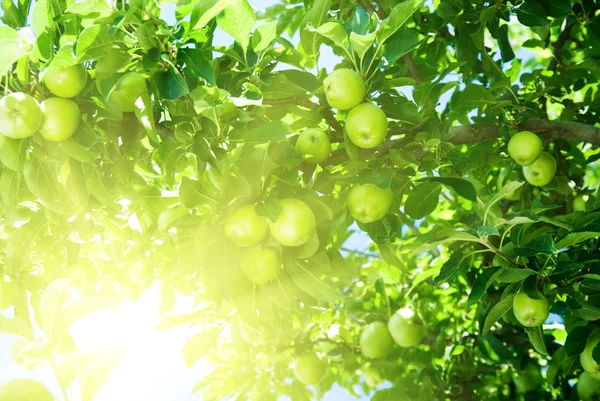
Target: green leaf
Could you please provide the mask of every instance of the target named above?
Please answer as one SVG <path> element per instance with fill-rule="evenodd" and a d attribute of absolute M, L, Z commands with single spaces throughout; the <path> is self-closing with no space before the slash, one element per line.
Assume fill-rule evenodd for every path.
<path fill-rule="evenodd" d="M 378 43 L 383 43 L 399 29 L 404 25 L 404 24 L 423 4 L 425 0 L 408 0 L 397 5 L 392 9 L 388 17 L 382 21 L 377 36 Z"/>
<path fill-rule="evenodd" d="M 559 349 L 552 355 L 552 359 L 546 373 L 547 380 L 550 385 L 554 385 L 556 381 L 557 376 L 562 363 L 566 357 L 564 347 Z"/>
<path fill-rule="evenodd" d="M 203 28 L 214 18 L 226 8 L 237 3 L 240 0 L 179 0 L 176 9 L 176 15 L 177 19 L 182 19 L 191 12 L 190 27 L 195 30 L 199 30 Z"/>
<path fill-rule="evenodd" d="M 348 54 L 349 44 L 350 44 L 347 32 L 342 25 L 336 22 L 328 22 L 316 28 L 316 32 L 328 39 L 332 41 L 336 46 L 347 54 Z"/>
<path fill-rule="evenodd" d="M 26 139 L 15 139 L 4 137 L 0 141 L 0 162 L 9 169 L 20 172 L 23 170 L 24 165 L 26 158 L 26 152 L 30 142 Z"/>
<path fill-rule="evenodd" d="M 247 0 L 237 0 L 232 4 L 225 8 L 217 17 L 217 25 L 224 31 L 228 33 L 241 45 L 246 53 L 249 44 L 250 34 L 256 22 L 256 17 L 254 12 Z"/>
<path fill-rule="evenodd" d="M 367 52 L 372 48 L 376 37 L 376 32 L 371 32 L 373 33 L 362 35 L 354 32 L 350 32 L 350 42 L 352 45 L 352 47 L 358 56 L 361 62 Z"/>
<path fill-rule="evenodd" d="M 52 22 L 52 14 L 48 0 L 38 0 L 35 4 L 32 11 L 32 23 L 35 33 L 38 37 L 49 27 Z"/>
<path fill-rule="evenodd" d="M 559 251 L 563 250 L 577 244 L 581 242 L 600 237 L 600 232 L 577 232 L 568 234 L 555 245 L 555 248 Z"/>
<path fill-rule="evenodd" d="M 18 60 L 29 53 L 24 42 L 19 39 L 0 39 L 0 53 L 2 56 L 0 59 L 0 75 L 6 74 Z"/>
<path fill-rule="evenodd" d="M 406 266 L 399 258 L 396 252 L 393 248 L 393 245 L 388 242 L 384 243 L 378 244 L 378 248 L 383 259 L 388 263 L 397 268 L 401 271 L 406 274 L 411 274 Z"/>
<path fill-rule="evenodd" d="M 485 216 L 489 213 L 492 206 L 521 187 L 525 182 L 513 181 L 506 185 L 500 190 L 489 200 L 485 206 Z"/>
<path fill-rule="evenodd" d="M 31 340 L 35 339 L 31 328 L 26 321 L 19 317 L 7 317 L 0 314 L 0 333 L 14 335 Z"/>
<path fill-rule="evenodd" d="M 327 13 L 331 7 L 332 4 L 332 0 L 315 0 L 310 10 L 305 15 L 300 26 L 300 41 L 304 50 L 308 56 L 315 57 L 319 52 L 319 48 L 322 41 L 321 35 L 307 28 L 310 26 L 317 28 L 326 21 Z"/>
<path fill-rule="evenodd" d="M 257 27 L 252 37 L 252 47 L 256 53 L 260 53 L 266 50 L 273 42 L 276 38 L 277 34 L 277 21 L 267 23 L 263 24 Z"/>
<path fill-rule="evenodd" d="M 113 198 L 105 186 L 100 171 L 99 167 L 94 164 L 81 164 L 86 180 L 87 185 L 88 189 L 97 200 L 107 206 L 113 206 L 114 202 Z"/>
<path fill-rule="evenodd" d="M 425 182 L 415 187 L 408 197 L 405 203 L 404 208 L 407 214 L 414 219 L 419 219 L 432 213 L 436 209 L 439 202 L 439 197 L 441 193 L 442 186 L 436 182 Z"/>
<path fill-rule="evenodd" d="M 500 236 L 500 233 L 497 227 L 493 226 L 481 226 L 477 228 L 477 233 L 479 237 Z"/>
<path fill-rule="evenodd" d="M 57 279 L 48 285 L 48 286 L 43 293 L 40 301 L 39 312 L 41 320 L 41 327 L 49 337 L 54 331 L 53 327 L 57 323 L 64 303 L 68 295 L 67 290 L 71 284 L 72 279 Z"/>
<path fill-rule="evenodd" d="M 481 298 L 486 292 L 488 288 L 494 281 L 496 277 L 500 274 L 502 270 L 502 266 L 495 266 L 486 269 L 480 274 L 476 278 L 474 282 L 470 293 L 467 302 L 466 308 L 470 307 L 481 299 Z"/>
<path fill-rule="evenodd" d="M 457 102 L 457 106 L 470 109 L 479 108 L 482 110 L 485 109 L 485 106 L 492 106 L 496 104 L 497 100 L 495 96 L 491 93 L 485 87 L 478 85 L 470 84 L 472 85 L 467 86 L 465 90 L 462 91 L 458 97 Z"/>
<path fill-rule="evenodd" d="M 184 48 L 179 50 L 178 54 L 178 58 L 181 58 L 188 70 L 196 77 L 204 78 L 205 80 L 214 85 L 216 81 L 214 71 L 208 59 L 204 56 L 200 50 L 194 49 Z"/>
<path fill-rule="evenodd" d="M 67 208 L 66 204 L 60 201 L 58 197 L 61 192 L 59 184 L 54 173 L 46 169 L 46 166 L 41 164 L 36 157 L 33 157 L 26 161 L 24 167 L 24 178 L 28 188 L 35 197 L 39 199 L 42 204 L 46 207 L 57 213 L 64 214 Z"/>
<path fill-rule="evenodd" d="M 251 143 L 256 143 L 277 142 L 286 139 L 287 135 L 290 134 L 290 129 L 288 125 L 282 121 L 278 120 L 279 121 L 272 121 L 261 125 L 247 134 L 245 138 L 246 142 Z"/>
<path fill-rule="evenodd" d="M 402 388 L 389 388 L 387 389 L 379 390 L 375 392 L 375 393 L 371 399 L 371 401 L 408 401 L 413 400 L 407 394 L 406 389 Z"/>
<path fill-rule="evenodd" d="M 163 97 L 168 100 L 175 100 L 189 93 L 188 85 L 184 77 L 174 68 L 174 67 L 170 67 L 167 71 L 161 71 L 156 73 L 152 76 L 152 80 Z"/>
<path fill-rule="evenodd" d="M 334 286 L 320 278 L 317 272 L 313 272 L 310 264 L 305 264 L 298 260 L 297 263 L 290 264 L 286 266 L 294 284 L 299 288 L 316 299 L 329 301 L 341 299 L 342 295 Z"/>
<path fill-rule="evenodd" d="M 557 281 L 564 280 L 579 272 L 584 268 L 585 264 L 575 261 L 559 261 L 550 275 L 550 279 L 553 281 Z"/>
<path fill-rule="evenodd" d="M 0 195 L 2 199 L 8 208 L 15 208 L 20 200 L 19 192 L 21 185 L 21 175 L 9 169 L 4 169 L 0 178 Z"/>
<path fill-rule="evenodd" d="M 81 368 L 80 377 L 80 393 L 81 401 L 92 401 L 98 392 L 107 382 L 112 372 L 120 362 L 126 350 L 126 346 L 122 344 L 112 344 L 101 347 L 99 351 L 95 353 L 86 359 L 86 364 Z"/>
<path fill-rule="evenodd" d="M 94 161 L 87 148 L 81 145 L 71 138 L 58 142 L 60 147 L 67 155 L 76 160 L 83 163 L 91 163 Z"/>
<path fill-rule="evenodd" d="M 194 363 L 204 356 L 209 350 L 215 346 L 219 335 L 221 331 L 221 327 L 212 326 L 203 327 L 202 331 L 187 340 L 183 348 L 183 355 L 188 369 L 192 367 Z"/>
<path fill-rule="evenodd" d="M 187 177 L 183 177 L 181 185 L 179 191 L 181 202 L 184 206 L 191 209 L 201 204 L 218 204 L 218 202 L 214 200 L 205 194 L 202 186 L 200 182 L 196 180 L 193 180 Z"/>
<path fill-rule="evenodd" d="M 345 130 L 344 131 L 344 148 L 350 160 L 357 161 L 358 159 L 358 148 L 350 139 L 347 134 Z"/>
<path fill-rule="evenodd" d="M 533 270 L 529 269 L 513 268 L 505 268 L 496 278 L 497 281 L 501 283 L 512 283 L 519 282 L 532 275 L 537 274 L 537 272 Z"/>
<path fill-rule="evenodd" d="M 600 326 L 594 325 L 589 325 L 587 326 L 581 326 L 573 327 L 568 333 L 564 346 L 565 352 L 567 357 L 573 356 L 581 354 L 584 350 L 586 346 L 586 342 L 588 338 L 593 331 Z"/>
<path fill-rule="evenodd" d="M 155 122 L 153 112 L 153 103 L 149 93 L 145 93 L 139 97 L 135 104 L 135 114 L 138 119 L 144 128 L 149 137 L 154 145 L 157 147 L 160 141 L 156 129 Z"/>
<path fill-rule="evenodd" d="M 535 350 L 542 355 L 549 355 L 546 346 L 544 339 L 543 332 L 543 328 L 540 326 L 536 327 L 526 328 L 525 329 L 530 341 L 534 347 Z"/>
<path fill-rule="evenodd" d="M 393 65 L 398 59 L 407 54 L 425 42 L 427 40 L 419 33 L 410 29 L 400 29 L 385 43 L 383 54 L 383 60 L 385 61 L 385 65 Z"/>
<path fill-rule="evenodd" d="M 476 191 L 475 187 L 472 182 L 468 180 L 463 178 L 451 177 L 425 177 L 419 181 L 439 182 L 445 186 L 450 187 L 456 191 L 459 195 L 471 201 L 475 202 L 477 199 Z"/>
<path fill-rule="evenodd" d="M 115 45 L 117 36 L 109 34 L 109 27 L 106 25 L 93 25 L 83 30 L 79 36 L 77 41 L 76 52 L 77 59 L 80 61 L 99 59 L 103 57 L 110 52 L 113 46 Z"/>
<path fill-rule="evenodd" d="M 446 281 L 450 278 L 454 276 L 458 271 L 458 269 L 463 259 L 463 255 L 459 253 L 455 253 L 447 260 L 441 268 L 438 276 L 434 280 L 436 284 L 438 284 Z"/>
<path fill-rule="evenodd" d="M 488 314 L 485 320 L 484 326 L 482 332 L 482 334 L 484 337 L 494 324 L 507 312 L 512 308 L 513 304 L 514 294 L 511 294 L 494 305 Z"/>
<path fill-rule="evenodd" d="M 515 248 L 515 253 L 520 256 L 527 257 L 534 256 L 540 254 L 551 255 L 555 253 L 554 240 L 552 236 L 548 234 L 544 234 L 533 239 L 529 242 L 523 247 L 519 247 Z"/>
<path fill-rule="evenodd" d="M 534 0 L 528 0 L 521 5 L 516 11 L 517 19 L 518 17 L 519 22 L 526 26 L 532 27 L 533 26 L 543 26 L 549 23 L 546 17 L 546 11 L 541 3 Z"/>

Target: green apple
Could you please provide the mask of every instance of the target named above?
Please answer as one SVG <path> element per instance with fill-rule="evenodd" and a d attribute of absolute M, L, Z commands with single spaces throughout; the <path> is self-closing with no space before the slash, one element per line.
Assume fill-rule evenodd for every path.
<path fill-rule="evenodd" d="M 525 327 L 534 327 L 541 326 L 548 317 L 549 315 L 549 304 L 544 296 L 538 293 L 538 298 L 532 298 L 522 291 L 515 295 L 513 302 L 513 311 L 518 321 Z"/>
<path fill-rule="evenodd" d="M 39 103 L 34 98 L 27 94 L 21 92 L 17 92 L 5 96 L 0 99 L 0 134 L 4 135 L 10 138 L 19 139 L 28 137 L 36 133 L 39 129 L 42 123 L 42 112 Z"/>
<path fill-rule="evenodd" d="M 420 343 L 424 336 L 425 332 L 424 326 L 417 321 L 415 313 L 409 308 L 402 308 L 397 311 L 390 319 L 388 323 L 388 329 L 392 337 L 397 344 L 403 347 L 411 347 Z"/>
<path fill-rule="evenodd" d="M 580 361 L 582 366 L 584 370 L 592 375 L 597 378 L 600 378 L 600 365 L 594 360 L 593 353 L 594 348 L 600 343 L 600 331 L 594 330 L 590 335 L 587 340 L 585 349 L 580 355 Z"/>
<path fill-rule="evenodd" d="M 43 81 L 48 89 L 55 95 L 64 98 L 73 98 L 82 92 L 86 85 L 88 77 L 87 69 L 81 64 L 77 64 L 63 69 L 50 70 L 45 73 L 43 77 Z"/>
<path fill-rule="evenodd" d="M 52 141 L 62 141 L 71 137 L 79 128 L 81 116 L 79 107 L 73 100 L 57 97 L 52 97 L 45 100 L 41 103 L 41 108 L 43 116 L 43 121 L 40 131 L 45 139 Z"/>
<path fill-rule="evenodd" d="M 41 383 L 35 380 L 27 379 L 17 379 L 0 386 L 0 400 L 5 401 L 54 401 L 55 399 L 46 387 Z"/>
<path fill-rule="evenodd" d="M 120 78 L 111 92 L 108 99 L 116 104 L 122 112 L 132 112 L 136 110 L 135 101 L 141 96 L 148 93 L 147 82 L 146 78 L 140 74 L 135 72 L 129 72 Z"/>
<path fill-rule="evenodd" d="M 250 281 L 258 285 L 262 285 L 267 283 L 273 278 L 277 276 L 281 266 L 279 255 L 274 251 L 268 248 L 264 248 L 260 245 L 257 245 L 244 250 L 241 256 L 241 263 L 240 268 L 243 275 Z"/>
<path fill-rule="evenodd" d="M 578 212 L 585 212 L 586 210 L 586 205 L 589 198 L 587 195 L 584 195 L 580 194 L 573 199 L 573 204 L 572 202 L 573 207 L 573 211 Z"/>
<path fill-rule="evenodd" d="M 388 132 L 388 122 L 385 113 L 378 107 L 372 103 L 363 103 L 356 106 L 349 111 L 346 118 L 345 130 L 350 140 L 357 146 L 361 148 L 374 148 L 385 140 Z"/>
<path fill-rule="evenodd" d="M 600 400 L 600 378 L 594 376 L 585 370 L 579 377 L 578 381 L 576 386 L 578 395 L 581 401 L 595 401 Z"/>
<path fill-rule="evenodd" d="M 516 162 L 522 166 L 530 166 L 536 161 L 543 151 L 543 144 L 540 138 L 532 132 L 526 131 L 521 131 L 510 138 L 508 145 L 508 153 Z"/>
<path fill-rule="evenodd" d="M 366 357 L 371 359 L 384 358 L 388 356 L 392 349 L 393 343 L 394 341 L 386 325 L 381 322 L 373 322 L 365 327 L 361 333 L 360 344 L 361 353 Z"/>
<path fill-rule="evenodd" d="M 529 363 L 514 379 L 515 385 L 520 393 L 527 393 L 536 389 L 543 383 L 543 379 L 539 367 L 531 363 Z"/>
<path fill-rule="evenodd" d="M 347 205 L 350 215 L 357 220 L 365 223 L 369 223 L 380 219 L 384 217 L 388 211 L 392 203 L 393 193 L 390 188 L 382 189 L 376 185 L 367 183 L 362 185 L 358 184 L 354 185 L 349 192 L 347 200 Z"/>
<path fill-rule="evenodd" d="M 330 74 L 323 80 L 324 89 L 328 104 L 332 107 L 341 110 L 348 110 L 362 102 L 366 93 L 366 89 L 364 81 L 360 74 L 350 69 L 337 69 Z"/>
<path fill-rule="evenodd" d="M 320 382 L 323 377 L 327 367 L 327 363 L 319 358 L 315 353 L 309 353 L 298 357 L 295 361 L 294 366 L 294 374 L 299 381 L 307 385 L 314 385 Z"/>
<path fill-rule="evenodd" d="M 11 306 L 15 304 L 19 293 L 19 287 L 15 280 L 6 275 L 0 275 L 0 311 L 7 309 Z"/>
<path fill-rule="evenodd" d="M 258 216 L 256 212 L 256 206 L 252 204 L 248 204 L 240 207 L 225 221 L 224 228 L 226 236 L 230 238 L 235 244 L 241 247 L 248 247 L 256 245 L 264 239 L 268 230 L 268 221 L 266 217 Z"/>
<path fill-rule="evenodd" d="M 296 143 L 295 148 L 296 155 L 305 157 L 304 161 L 311 164 L 317 164 L 326 161 L 329 157 L 331 150 L 331 142 L 326 132 L 320 129 L 314 128 L 309 128 L 302 132 L 299 136 Z"/>
<path fill-rule="evenodd" d="M 523 173 L 527 182 L 535 186 L 544 186 L 550 183 L 554 179 L 557 169 L 556 161 L 550 153 L 542 152 L 538 159 L 531 165 L 523 167 Z"/>
<path fill-rule="evenodd" d="M 308 242 L 315 231 L 316 227 L 316 220 L 313 212 L 307 204 L 297 199 L 289 198 L 280 200 L 281 211 L 275 222 L 269 222 L 270 231 L 273 238 L 282 245 L 291 247 L 303 245 Z"/>

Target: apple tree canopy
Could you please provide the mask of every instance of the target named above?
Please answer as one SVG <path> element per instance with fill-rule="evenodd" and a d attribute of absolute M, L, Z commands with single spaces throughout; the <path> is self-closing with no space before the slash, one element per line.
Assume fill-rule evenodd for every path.
<path fill-rule="evenodd" d="M 11 351 L 15 361 L 27 367 L 50 366 L 63 392 L 50 396 L 43 383 L 20 380 L 0 385 L 0 400 L 93 401 L 126 350 L 116 346 L 95 354 L 80 352 L 69 328 L 82 317 L 104 309 L 117 310 L 150 288 L 160 287 L 161 330 L 185 325 L 193 333 L 181 351 L 189 368 L 202 358 L 214 369 L 194 387 L 204 400 L 303 401 L 319 399 L 335 385 L 375 401 L 516 400 L 579 400 L 600 388 L 599 354 L 595 329 L 600 328 L 600 96 L 600 3 L 595 0 L 404 0 L 283 0 L 262 10 L 253 0 L 3 0 L 0 30 L 0 94 L 0 156 L 0 310 L 0 333 L 19 337 Z M 508 151 L 509 140 L 519 131 L 533 132 L 533 142 L 520 141 Z M 514 152 L 529 150 L 531 160 L 516 162 Z M 185 311 L 174 307 L 182 296 L 193 301 Z M 218 35 L 233 38 L 230 46 L 219 45 Z M 314 130 L 296 147 L 300 132 Z M 70 106 L 49 108 L 51 101 Z M 174 18 L 160 13 L 169 7 Z"/>

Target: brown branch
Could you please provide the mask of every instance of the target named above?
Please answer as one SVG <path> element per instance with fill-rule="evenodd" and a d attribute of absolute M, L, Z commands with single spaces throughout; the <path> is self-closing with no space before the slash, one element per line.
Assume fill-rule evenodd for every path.
<path fill-rule="evenodd" d="M 555 141 L 559 139 L 590 143 L 596 148 L 600 148 L 600 127 L 596 127 L 576 122 L 551 120 L 531 119 L 518 125 L 518 129 L 534 132 L 547 142 Z M 500 125 L 494 124 L 472 124 L 474 125 L 455 126 L 450 128 L 448 135 L 445 139 L 449 142 L 457 145 L 477 143 L 497 139 L 499 135 Z M 361 150 L 358 156 L 363 156 L 371 154 L 383 155 L 388 154 L 390 150 L 402 147 L 403 144 L 407 142 L 407 137 L 395 140 L 385 141 L 373 150 Z M 344 149 L 339 149 L 333 152 L 331 156 L 323 165 L 328 165 L 339 164 L 349 159 Z"/>

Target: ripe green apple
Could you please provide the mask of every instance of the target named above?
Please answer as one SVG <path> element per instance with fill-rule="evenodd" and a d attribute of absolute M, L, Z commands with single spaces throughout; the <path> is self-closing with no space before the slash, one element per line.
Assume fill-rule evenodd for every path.
<path fill-rule="evenodd" d="M 578 381 L 576 386 L 578 395 L 581 401 L 594 401 L 600 399 L 600 378 L 594 376 L 585 370 L 579 377 Z"/>
<path fill-rule="evenodd" d="M 582 366 L 585 371 L 589 373 L 595 377 L 600 379 L 600 365 L 594 360 L 593 355 L 593 351 L 596 346 L 600 343 L 600 331 L 594 330 L 590 335 L 587 340 L 585 349 L 580 355 L 580 361 Z"/>
<path fill-rule="evenodd" d="M 584 195 L 580 194 L 573 199 L 573 210 L 576 212 L 585 212 L 586 210 L 586 204 L 589 198 L 587 195 Z"/>
<path fill-rule="evenodd" d="M 269 222 L 270 231 L 273 238 L 282 245 L 291 247 L 302 245 L 309 241 L 316 228 L 316 220 L 313 212 L 307 204 L 297 199 L 289 198 L 280 200 L 281 210 L 276 222 Z"/>
<path fill-rule="evenodd" d="M 132 112 L 136 109 L 135 104 L 136 100 L 141 96 L 148 93 L 147 82 L 145 77 L 136 72 L 129 72 L 119 79 L 110 94 L 108 100 L 114 102 L 122 112 Z"/>
<path fill-rule="evenodd" d="M 411 347 L 420 343 L 424 336 L 425 332 L 424 327 L 416 321 L 416 314 L 409 308 L 402 308 L 397 311 L 390 319 L 388 323 L 388 329 L 392 337 L 397 344 L 403 347 Z"/>
<path fill-rule="evenodd" d="M 520 393 L 527 393 L 536 389 L 543 383 L 543 379 L 539 368 L 533 364 L 529 363 L 519 374 L 518 376 L 514 378 L 515 385 Z"/>
<path fill-rule="evenodd" d="M 385 113 L 378 107 L 372 103 L 363 103 L 356 106 L 349 111 L 346 118 L 345 130 L 350 140 L 358 147 L 367 149 L 375 147 L 384 141 L 388 132 L 388 122 Z"/>
<path fill-rule="evenodd" d="M 260 245 L 257 245 L 244 250 L 241 256 L 241 264 L 240 268 L 243 275 L 249 280 L 257 285 L 261 285 L 265 284 L 278 275 L 278 273 L 281 267 L 281 263 L 278 254 L 269 248 L 264 248 Z"/>
<path fill-rule="evenodd" d="M 0 311 L 7 309 L 11 306 L 15 304 L 19 293 L 19 289 L 18 285 L 15 280 L 5 275 L 0 275 Z"/>
<path fill-rule="evenodd" d="M 40 131 L 45 139 L 52 141 L 61 141 L 69 138 L 78 130 L 80 123 L 80 110 L 77 104 L 73 100 L 57 97 L 52 97 L 45 100 L 41 104 L 41 108 L 43 116 L 43 121 Z"/>
<path fill-rule="evenodd" d="M 78 95 L 86 86 L 88 75 L 86 68 L 81 64 L 77 64 L 64 69 L 50 70 L 45 73 L 43 77 L 43 81 L 49 90 L 55 95 L 64 98 L 72 98 Z"/>
<path fill-rule="evenodd" d="M 307 385 L 314 385 L 320 382 L 323 377 L 328 364 L 319 358 L 315 353 L 309 353 L 298 357 L 295 361 L 294 366 L 294 374 L 299 381 Z"/>
<path fill-rule="evenodd" d="M 538 293 L 539 298 L 531 298 L 524 292 L 522 291 L 515 295 L 513 302 L 513 311 L 518 321 L 525 327 L 534 327 L 541 326 L 548 317 L 549 315 L 549 304 L 545 297 Z"/>
<path fill-rule="evenodd" d="M 295 147 L 296 156 L 305 156 L 304 162 L 314 164 L 322 163 L 328 159 L 331 151 L 331 142 L 326 132 L 320 129 L 314 128 L 308 128 L 299 135 Z"/>
<path fill-rule="evenodd" d="M 240 207 L 225 221 L 224 228 L 226 236 L 230 238 L 235 244 L 241 247 L 248 247 L 256 245 L 264 239 L 268 230 L 268 221 L 266 217 L 258 216 L 256 212 L 256 206 L 252 204 L 248 204 Z"/>
<path fill-rule="evenodd" d="M 527 182 L 535 186 L 544 186 L 550 183 L 553 179 L 556 173 L 557 167 L 556 161 L 550 153 L 542 152 L 538 159 L 533 164 L 523 167 L 523 173 Z"/>
<path fill-rule="evenodd" d="M 536 161 L 543 151 L 543 144 L 540 138 L 532 132 L 526 131 L 521 131 L 510 138 L 508 145 L 508 153 L 516 162 L 522 166 L 530 166 Z"/>
<path fill-rule="evenodd" d="M 53 401 L 55 399 L 45 386 L 41 383 L 35 380 L 27 379 L 17 379 L 12 381 L 11 381 L 0 387 L 0 400 L 7 401 Z"/>
<path fill-rule="evenodd" d="M 39 129 L 42 123 L 42 112 L 39 103 L 34 98 L 27 94 L 21 92 L 17 92 L 5 96 L 0 99 L 0 134 L 4 135 L 10 138 L 19 139 L 28 137 L 36 133 Z"/>
<path fill-rule="evenodd" d="M 373 322 L 365 327 L 361 333 L 360 344 L 361 353 L 366 357 L 371 359 L 384 358 L 388 356 L 392 349 L 393 343 L 394 341 L 386 325 L 381 322 Z"/>
<path fill-rule="evenodd" d="M 337 69 L 330 74 L 323 80 L 324 89 L 328 104 L 332 107 L 341 110 L 348 110 L 362 102 L 366 93 L 366 89 L 364 81 L 360 74 L 350 69 Z"/>
<path fill-rule="evenodd" d="M 364 223 L 369 223 L 380 219 L 384 217 L 388 211 L 392 203 L 393 193 L 390 188 L 382 189 L 376 185 L 367 183 L 362 185 L 358 184 L 354 185 L 349 192 L 347 200 L 347 205 L 350 215 L 354 218 Z"/>

